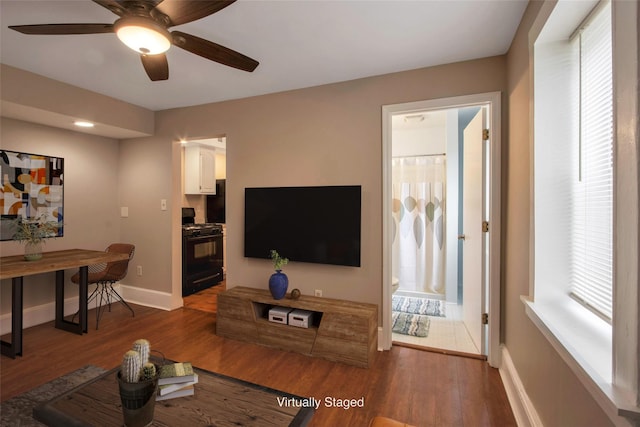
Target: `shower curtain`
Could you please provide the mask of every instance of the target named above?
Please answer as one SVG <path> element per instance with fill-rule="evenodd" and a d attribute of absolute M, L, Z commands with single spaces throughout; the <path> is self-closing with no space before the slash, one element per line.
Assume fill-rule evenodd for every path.
<path fill-rule="evenodd" d="M 392 204 L 393 228 L 392 267 L 393 275 L 398 278 L 401 290 L 443 294 L 445 290 L 444 274 L 445 270 L 445 195 L 446 157 L 442 155 L 433 156 L 395 157 L 392 162 Z"/>

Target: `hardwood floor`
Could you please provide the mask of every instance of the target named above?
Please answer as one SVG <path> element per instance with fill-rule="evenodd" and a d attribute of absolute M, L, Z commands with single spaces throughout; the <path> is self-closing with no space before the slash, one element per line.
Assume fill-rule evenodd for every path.
<path fill-rule="evenodd" d="M 226 280 L 224 280 L 214 286 L 200 291 L 196 293 L 183 298 L 184 306 L 186 308 L 190 308 L 211 313 L 217 313 L 217 295 L 226 289 Z"/>
<path fill-rule="evenodd" d="M 159 350 L 169 359 L 188 361 L 199 367 L 276 389 L 303 396 L 314 397 L 325 403 L 325 398 L 350 399 L 364 398 L 364 407 L 345 409 L 321 405 L 309 426 L 367 426 L 373 416 L 382 415 L 418 426 L 517 426 L 498 372 L 483 361 L 398 347 L 386 352 L 379 352 L 372 368 L 365 369 L 222 338 L 215 335 L 215 314 L 184 307 L 170 312 L 134 305 L 136 314 L 133 318 L 125 308 L 118 304 L 102 316 L 99 330 L 95 330 L 95 322 L 89 322 L 89 333 L 81 336 L 55 329 L 52 322 L 24 329 L 24 356 L 13 359 L 2 356 L 0 360 L 0 399 L 7 399 L 88 364 L 110 369 L 120 363 L 123 354 L 137 338 L 149 338 L 153 349 Z M 91 309 L 90 320 L 96 314 Z"/>

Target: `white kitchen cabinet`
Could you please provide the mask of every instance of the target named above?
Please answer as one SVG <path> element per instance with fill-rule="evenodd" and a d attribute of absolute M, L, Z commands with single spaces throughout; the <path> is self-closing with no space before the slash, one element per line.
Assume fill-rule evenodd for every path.
<path fill-rule="evenodd" d="M 185 194 L 216 194 L 216 174 L 215 170 L 216 158 L 216 154 L 215 149 L 199 145 L 186 146 L 184 150 L 184 178 Z"/>

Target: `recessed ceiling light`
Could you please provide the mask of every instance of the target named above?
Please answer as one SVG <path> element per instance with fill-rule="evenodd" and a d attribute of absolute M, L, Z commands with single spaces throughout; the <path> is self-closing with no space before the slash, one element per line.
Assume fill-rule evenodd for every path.
<path fill-rule="evenodd" d="M 78 127 L 91 128 L 95 126 L 94 123 L 86 121 L 80 120 L 76 120 L 74 123 L 74 125 L 78 126 Z"/>
<path fill-rule="evenodd" d="M 420 122 L 424 121 L 425 118 L 423 114 L 416 114 L 414 115 L 408 115 L 404 117 L 404 121 L 407 122 Z"/>

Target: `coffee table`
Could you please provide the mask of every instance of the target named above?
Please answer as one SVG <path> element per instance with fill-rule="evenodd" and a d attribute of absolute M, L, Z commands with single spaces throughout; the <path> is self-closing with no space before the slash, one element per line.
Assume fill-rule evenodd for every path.
<path fill-rule="evenodd" d="M 153 426 L 197 426 L 201 425 L 230 426 L 288 426 L 293 427 L 306 426 L 316 410 L 312 407 L 301 407 L 292 403 L 309 401 L 310 398 L 305 398 L 194 367 L 199 378 L 194 395 L 156 402 Z M 93 426 L 123 426 L 123 418 L 116 376 L 119 366 L 94 379 L 52 400 L 36 406 L 33 411 L 34 418 L 47 425 L 56 427 Z"/>

